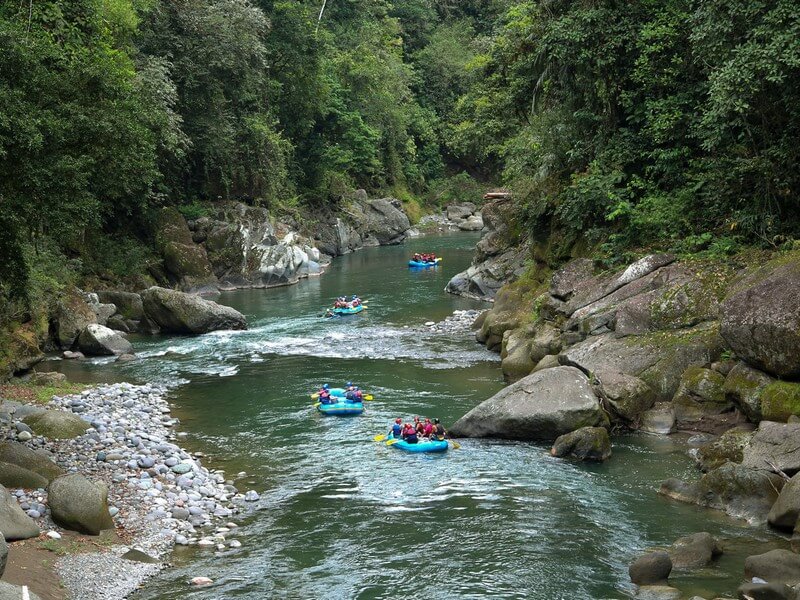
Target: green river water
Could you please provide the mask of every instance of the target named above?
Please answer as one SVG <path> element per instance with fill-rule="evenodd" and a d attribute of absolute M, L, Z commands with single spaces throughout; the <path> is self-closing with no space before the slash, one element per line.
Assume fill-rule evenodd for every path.
<path fill-rule="evenodd" d="M 614 439 L 613 459 L 602 465 L 585 465 L 549 457 L 546 446 L 490 440 L 461 440 L 461 448 L 441 455 L 409 455 L 371 440 L 397 416 L 430 415 L 448 424 L 504 386 L 497 356 L 476 343 L 471 333 L 433 334 L 421 327 L 427 321 L 440 321 L 457 309 L 487 307 L 482 303 L 449 295 L 442 291 L 449 278 L 469 264 L 478 237 L 465 233 L 417 238 L 402 246 L 370 249 L 336 259 L 323 276 L 289 287 L 224 293 L 218 300 L 247 314 L 250 330 L 193 337 L 132 338 L 141 362 L 118 364 L 101 361 L 57 365 L 76 380 L 182 381 L 170 394 L 184 447 L 206 453 L 205 466 L 225 469 L 228 478 L 243 470 L 248 476 L 236 481 L 240 489 L 257 489 L 262 498 L 242 514 L 236 536 L 244 545 L 221 553 L 193 548 L 176 548 L 174 565 L 136 594 L 139 600 L 191 598 L 387 598 L 412 594 L 434 598 L 476 598 L 593 599 L 630 597 L 627 564 L 645 548 L 667 545 L 682 535 L 707 530 L 723 538 L 726 552 L 714 566 L 691 575 L 675 574 L 670 580 L 690 596 L 733 593 L 740 582 L 744 557 L 786 543 L 764 528 L 751 527 L 718 513 L 666 500 L 655 493 L 665 477 L 697 478 L 683 438 L 628 436 Z M 324 383 L 340 385 L 350 378 L 375 397 L 363 415 L 353 418 L 322 417 L 313 409 L 308 394 Z M 353 293 L 369 300 L 369 309 L 360 315 L 336 319 L 318 317 L 335 296 Z M 430 249 L 445 258 L 440 268 L 413 272 L 405 267 L 409 254 Z M 213 578 L 215 585 L 191 590 L 186 581 L 197 574 Z"/>

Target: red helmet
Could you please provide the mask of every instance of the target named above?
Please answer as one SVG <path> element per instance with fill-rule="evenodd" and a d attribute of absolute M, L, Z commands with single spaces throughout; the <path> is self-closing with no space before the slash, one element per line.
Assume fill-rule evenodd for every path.
<path fill-rule="evenodd" d="M 399 424 L 402 423 L 402 419 L 400 418 L 398 418 L 394 421 Z"/>

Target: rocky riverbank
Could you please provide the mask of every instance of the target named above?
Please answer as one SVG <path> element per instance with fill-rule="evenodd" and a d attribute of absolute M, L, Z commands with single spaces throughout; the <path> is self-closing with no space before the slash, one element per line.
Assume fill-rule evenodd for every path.
<path fill-rule="evenodd" d="M 171 417 L 163 386 L 119 384 L 96 387 L 73 396 L 55 397 L 45 409 L 5 403 L 2 407 L 8 426 L 5 443 L 0 444 L 0 477 L 7 488 L 4 515 L 0 516 L 0 527 L 4 531 L 23 531 L 11 538 L 39 537 L 55 545 L 67 529 L 94 535 L 109 527 L 117 532 L 122 543 L 114 544 L 100 552 L 84 552 L 58 558 L 54 567 L 70 597 L 91 599 L 122 598 L 136 589 L 145 579 L 164 567 L 173 544 L 196 545 L 218 551 L 237 547 L 235 518 L 248 503 L 259 500 L 254 489 L 243 493 L 222 473 L 204 468 L 200 459 L 176 444 L 175 420 Z M 41 487 L 22 484 L 31 491 L 13 488 L 12 474 L 18 483 L 23 474 L 34 480 L 37 472 L 46 474 Z M 94 505 L 88 500 L 95 496 L 99 499 Z M 45 430 L 40 423 L 50 423 Z"/>

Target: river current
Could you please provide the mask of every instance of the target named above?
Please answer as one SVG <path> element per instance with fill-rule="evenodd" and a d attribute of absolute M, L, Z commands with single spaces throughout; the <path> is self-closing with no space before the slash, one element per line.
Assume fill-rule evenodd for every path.
<path fill-rule="evenodd" d="M 140 600 L 191 598 L 389 598 L 411 595 L 444 598 L 602 599 L 631 597 L 627 566 L 638 553 L 690 533 L 706 530 L 722 538 L 726 552 L 715 566 L 690 575 L 675 574 L 670 581 L 680 589 L 708 597 L 733 592 L 740 582 L 744 556 L 774 547 L 777 538 L 763 528 L 753 528 L 715 512 L 666 500 L 655 493 L 666 477 L 697 478 L 683 438 L 628 436 L 614 439 L 612 460 L 597 466 L 550 458 L 547 446 L 491 440 L 461 440 L 461 447 L 440 455 L 409 455 L 372 440 L 397 417 L 428 416 L 450 423 L 504 386 L 497 356 L 476 343 L 471 332 L 433 333 L 423 323 L 442 320 L 456 309 L 485 308 L 487 304 L 448 295 L 442 290 L 451 276 L 468 266 L 478 237 L 467 233 L 416 238 L 403 246 L 374 248 L 336 259 L 323 276 L 290 287 L 226 292 L 217 300 L 246 314 L 250 330 L 193 337 L 131 337 L 141 361 L 117 364 L 102 360 L 58 365 L 74 379 L 160 381 L 172 384 L 173 414 L 180 419 L 181 445 L 206 454 L 205 465 L 226 470 L 227 478 L 246 471 L 235 483 L 241 490 L 256 489 L 262 498 L 244 512 L 235 536 L 244 546 L 222 552 L 178 547 L 172 558 L 175 568 L 165 571 L 135 596 Z M 323 383 L 340 386 L 350 379 L 375 396 L 363 415 L 353 418 L 323 417 L 314 410 L 309 395 Z M 355 293 L 368 300 L 368 309 L 359 315 L 330 319 L 319 317 L 336 296 Z M 434 251 L 445 258 L 440 268 L 410 271 L 406 262 L 413 251 Z M 208 588 L 190 589 L 186 581 L 196 575 L 210 576 L 216 584 Z"/>

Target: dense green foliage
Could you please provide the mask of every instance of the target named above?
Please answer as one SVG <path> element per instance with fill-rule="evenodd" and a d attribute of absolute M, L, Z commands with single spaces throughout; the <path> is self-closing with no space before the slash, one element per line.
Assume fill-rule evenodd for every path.
<path fill-rule="evenodd" d="M 573 2 L 566 0 L 41 0 L 0 3 L 0 260 L 0 314 L 25 316 L 32 295 L 49 298 L 66 279 L 102 274 L 111 277 L 135 273 L 152 258 L 146 246 L 154 209 L 175 204 L 186 214 L 201 214 L 204 203 L 233 198 L 270 205 L 335 205 L 355 187 L 397 194 L 416 210 L 415 196 L 442 202 L 475 197 L 484 181 L 502 182 L 512 190 L 528 232 L 557 231 L 568 241 L 581 237 L 615 257 L 643 245 L 689 251 L 733 252 L 742 244 L 777 246 L 799 235 L 800 15 L 793 0 L 645 0 L 638 2 Z"/>

